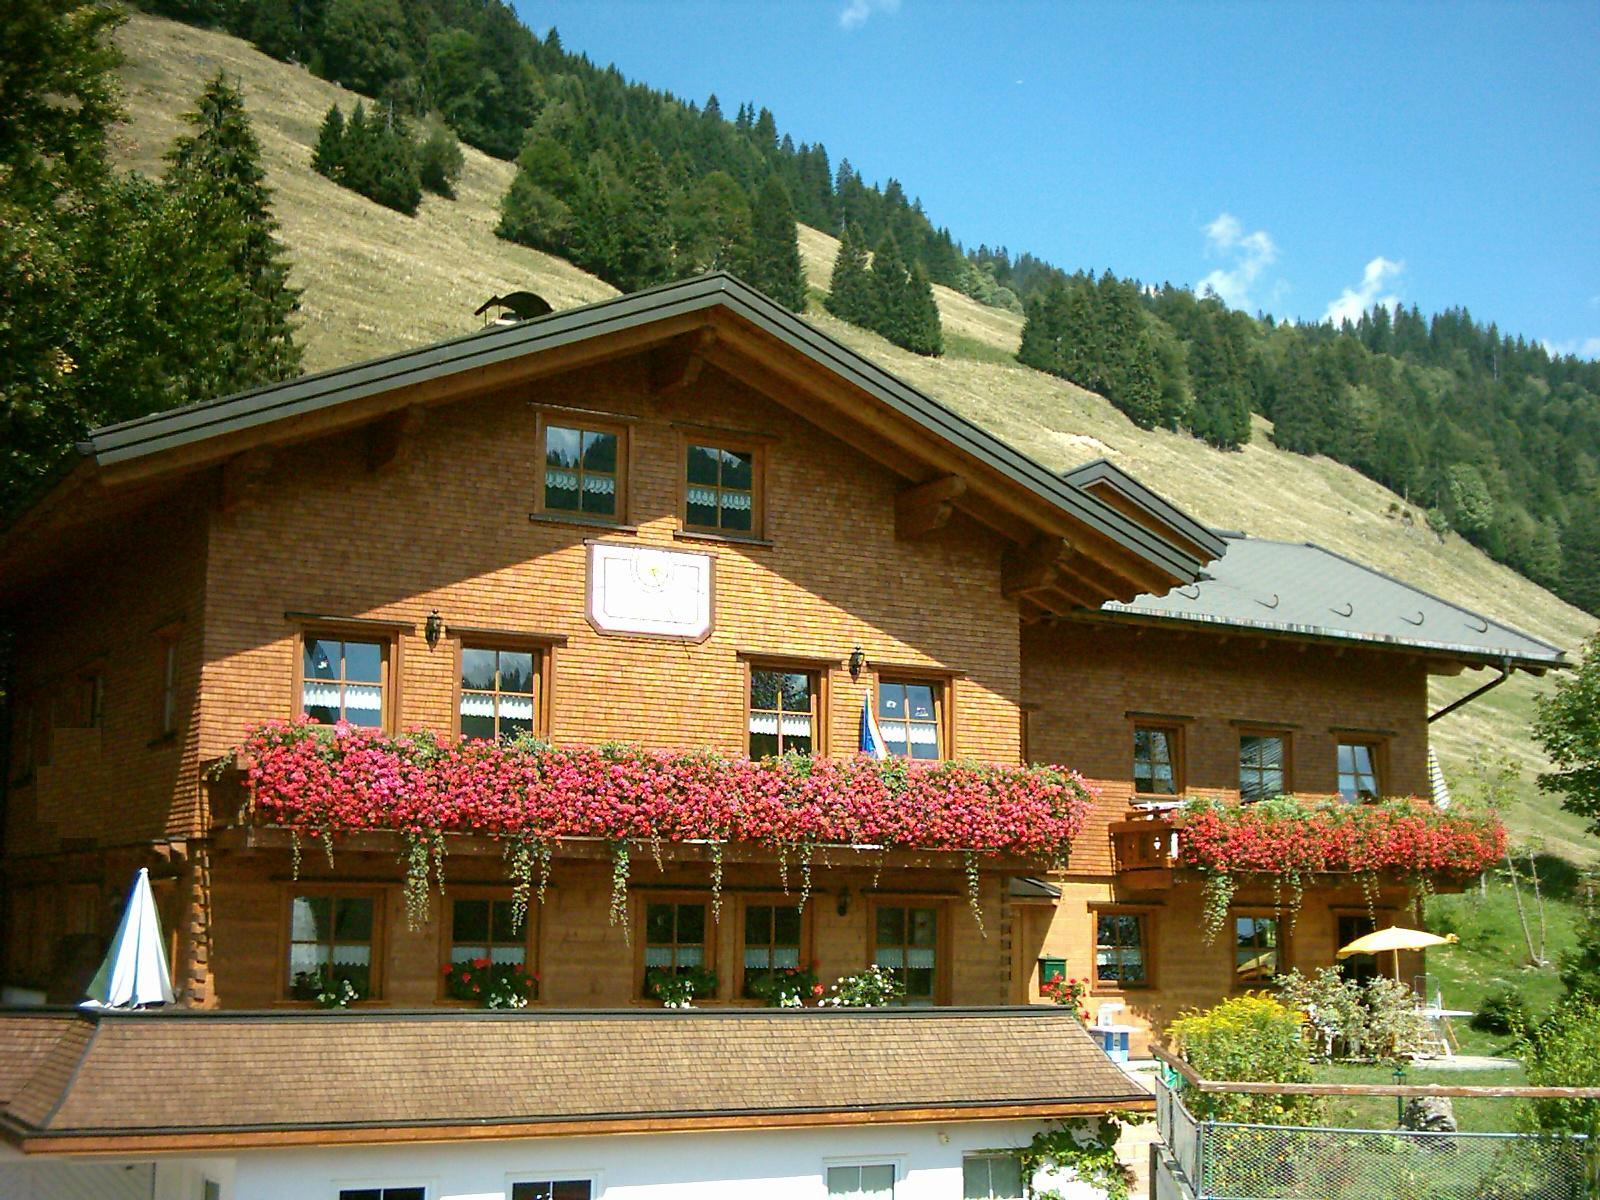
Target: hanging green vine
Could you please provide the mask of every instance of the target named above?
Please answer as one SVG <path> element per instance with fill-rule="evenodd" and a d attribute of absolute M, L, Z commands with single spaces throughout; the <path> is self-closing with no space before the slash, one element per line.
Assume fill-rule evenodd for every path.
<path fill-rule="evenodd" d="M 981 935 L 986 941 L 987 933 L 981 909 L 980 878 L 977 857 L 974 851 L 968 850 L 963 852 L 963 857 L 967 896 L 970 910 L 978 926 Z"/>
<path fill-rule="evenodd" d="M 712 871 L 711 887 L 713 920 L 715 924 L 720 924 L 720 917 L 722 902 L 724 858 L 724 847 L 722 842 L 712 842 L 711 847 Z"/>
<path fill-rule="evenodd" d="M 323 830 L 320 839 L 323 847 L 327 866 L 331 871 L 334 867 L 334 853 L 333 834 L 331 830 Z"/>
<path fill-rule="evenodd" d="M 807 839 L 800 845 L 801 887 L 798 908 L 803 912 L 807 901 L 812 891 L 812 862 L 815 849 L 815 843 Z"/>
<path fill-rule="evenodd" d="M 552 849 L 548 842 L 535 837 L 515 837 L 506 842 L 504 854 L 508 862 L 512 885 L 512 909 L 513 931 L 521 930 L 536 890 L 537 903 L 543 904 L 549 878 Z M 536 886 L 534 879 L 536 867 L 538 876 Z"/>
<path fill-rule="evenodd" d="M 291 859 L 291 881 L 299 881 L 302 857 L 302 847 L 299 829 L 291 827 L 290 831 L 291 837 L 290 841 Z"/>
<path fill-rule="evenodd" d="M 608 918 L 609 924 L 622 926 L 625 942 L 631 938 L 627 918 L 627 895 L 630 861 L 630 850 L 627 841 L 614 842 L 610 900 Z"/>
<path fill-rule="evenodd" d="M 1236 886 L 1236 881 L 1231 873 L 1224 871 L 1208 871 L 1205 875 L 1202 891 L 1203 910 L 1201 917 L 1201 931 L 1203 943 L 1209 946 L 1227 925 L 1230 907 Z"/>
<path fill-rule="evenodd" d="M 404 897 L 407 929 L 415 931 L 425 928 L 428 924 L 430 903 L 429 890 L 430 872 L 436 877 L 441 896 L 444 891 L 443 867 L 445 852 L 443 835 L 437 831 L 405 831 L 402 859 L 405 868 Z"/>
<path fill-rule="evenodd" d="M 1141 1114 L 1114 1112 L 1101 1117 L 1066 1118 L 1054 1128 L 1040 1131 L 1020 1154 L 1025 1191 L 1030 1200 L 1061 1200 L 1061 1193 L 1054 1188 L 1034 1189 L 1033 1180 L 1038 1171 L 1071 1172 L 1077 1181 L 1102 1190 L 1109 1200 L 1129 1200 L 1132 1173 L 1117 1159 L 1116 1148 L 1123 1126 L 1144 1123 L 1148 1118 Z"/>
<path fill-rule="evenodd" d="M 1376 873 L 1368 871 L 1357 872 L 1357 877 L 1362 890 L 1368 914 L 1376 929 L 1378 903 L 1380 896 L 1380 883 Z"/>

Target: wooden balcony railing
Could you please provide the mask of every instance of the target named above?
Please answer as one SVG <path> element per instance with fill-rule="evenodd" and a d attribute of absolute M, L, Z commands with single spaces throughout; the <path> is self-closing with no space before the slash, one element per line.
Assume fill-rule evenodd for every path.
<path fill-rule="evenodd" d="M 1154 889 L 1167 888 L 1173 886 L 1183 819 L 1181 814 L 1168 808 L 1130 810 L 1123 820 L 1109 826 L 1116 872 L 1123 881 L 1131 886 Z"/>

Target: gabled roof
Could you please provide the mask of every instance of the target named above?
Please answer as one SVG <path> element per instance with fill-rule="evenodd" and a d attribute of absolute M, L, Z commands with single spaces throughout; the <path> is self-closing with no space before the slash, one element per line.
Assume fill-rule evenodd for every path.
<path fill-rule="evenodd" d="M 1064 472 L 1062 478 L 1123 511 L 1138 514 L 1135 519 L 1186 542 L 1208 561 L 1223 554 L 1227 546 L 1221 536 L 1153 491 L 1132 475 L 1103 457 Z"/>
<path fill-rule="evenodd" d="M 60 1153 L 228 1148 L 278 1144 L 361 1143 L 650 1131 L 1069 1116 L 1150 1105 L 1149 1095 L 1108 1060 L 1070 1013 L 1053 1005 L 1014 1008 L 518 1011 L 393 1010 L 357 1013 L 152 1011 L 61 1014 L 0 1013 L 0 1060 L 27 1068 L 0 1109 L 0 1131 L 24 1150 Z"/>
<path fill-rule="evenodd" d="M 826 419 L 887 459 L 914 484 L 953 481 L 957 495 L 949 501 L 1038 553 L 1059 543 L 1066 576 L 1091 576 L 1088 591 L 1131 598 L 1142 588 L 1161 589 L 1196 578 L 1205 558 L 1062 478 L 728 274 L 715 273 L 507 326 L 492 327 L 449 341 L 98 429 L 79 448 L 82 467 L 39 507 L 72 495 L 85 513 L 98 512 L 84 500 L 86 470 L 90 496 L 224 463 L 253 448 L 315 437 L 610 357 L 666 350 L 696 356 L 783 402 L 820 424 Z M 41 524 L 37 509 L 0 537 L 0 568 L 25 534 Z"/>
<path fill-rule="evenodd" d="M 1166 621 L 1219 625 L 1341 641 L 1372 643 L 1434 653 L 1479 665 L 1508 664 L 1535 671 L 1568 665 L 1563 652 L 1549 643 L 1447 601 L 1316 544 L 1273 541 L 1228 532 L 1225 551 L 1196 583 L 1176 588 L 1164 596 L 1142 595 L 1127 603 L 1107 602 L 1101 612 Z"/>

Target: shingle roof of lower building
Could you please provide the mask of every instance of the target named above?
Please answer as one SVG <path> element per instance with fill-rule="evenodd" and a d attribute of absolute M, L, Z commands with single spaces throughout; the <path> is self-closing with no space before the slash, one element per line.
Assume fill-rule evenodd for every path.
<path fill-rule="evenodd" d="M 1453 654 L 1474 662 L 1501 662 L 1537 669 L 1567 665 L 1562 650 L 1512 627 L 1477 614 L 1315 544 L 1279 542 L 1228 533 L 1226 553 L 1209 565 L 1198 583 L 1176 588 L 1164 596 L 1141 595 L 1129 603 L 1107 602 L 1101 612 L 1242 627 L 1344 640 L 1371 642 Z"/>
<path fill-rule="evenodd" d="M 1050 1006 L 984 1009 L 611 1011 L 87 1014 L 70 1020 L 12 1013 L 0 1015 L 0 1062 L 16 1061 L 6 1046 L 30 1046 L 36 1076 L 17 1089 L 3 1111 L 8 1134 L 17 1141 L 168 1135 L 501 1126 L 524 1132 L 543 1123 L 606 1123 L 653 1118 L 693 1120 L 809 1114 L 948 1110 L 953 1121 L 965 1112 L 1055 1105 L 1120 1107 L 1149 1097 L 1110 1061 L 1068 1012 Z M 55 1046 L 40 1054 L 43 1026 Z"/>

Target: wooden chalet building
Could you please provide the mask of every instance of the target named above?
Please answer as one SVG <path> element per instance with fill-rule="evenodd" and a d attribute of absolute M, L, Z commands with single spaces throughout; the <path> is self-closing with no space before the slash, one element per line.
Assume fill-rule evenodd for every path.
<path fill-rule="evenodd" d="M 520 1199 L 750 1195 L 955 1196 L 1006 1196 L 985 1155 L 1025 1145 L 1042 1121 L 1140 1102 L 1063 1010 L 1036 1006 L 1049 973 L 1091 980 L 1090 1010 L 1115 999 L 1141 1042 L 1175 1013 L 1292 966 L 1318 967 L 1372 915 L 1398 914 L 1411 895 L 1402 879 L 1318 876 L 1290 933 L 1266 883 L 1243 879 L 1220 939 L 1200 939 L 1201 877 L 1181 855 L 1180 797 L 1429 795 L 1427 677 L 1477 667 L 1541 672 L 1564 664 L 1558 650 L 1320 550 L 1218 535 L 1107 463 L 1053 474 L 728 276 L 712 275 L 96 431 L 49 494 L 0 537 L 0 598 L 15 636 L 4 816 L 4 982 L 63 1004 L 79 1000 L 138 866 L 154 878 L 183 1013 L 90 1017 L 50 1010 L 0 1015 L 1 1133 L 22 1153 L 116 1155 L 149 1162 L 164 1195 L 431 1200 L 468 1193 Z M 962 851 L 959 840 L 807 846 L 635 836 L 620 893 L 616 836 L 552 839 L 547 885 L 516 922 L 506 843 L 492 824 L 419 842 L 386 825 L 376 779 L 350 785 L 368 807 L 324 848 L 310 822 L 295 832 L 262 807 L 260 762 L 234 754 L 262 722 L 304 719 L 458 742 L 524 736 L 561 748 L 625 743 L 653 752 L 853 759 L 867 708 L 894 756 L 1079 770 L 1096 796 L 1067 853 Z M 876 964 L 895 974 L 913 1011 L 774 1012 L 757 995 L 772 968 L 811 969 L 822 984 Z M 492 1014 L 462 996 L 451 966 L 482 959 L 525 970 L 530 1007 Z M 648 993 L 651 969 L 715 974 L 695 1013 L 665 1013 Z M 444 884 L 408 915 L 405 855 L 442 846 Z M 344 1013 L 318 1014 L 309 996 L 335 975 L 358 993 Z M 787 1134 L 751 1156 L 748 1130 Z"/>

